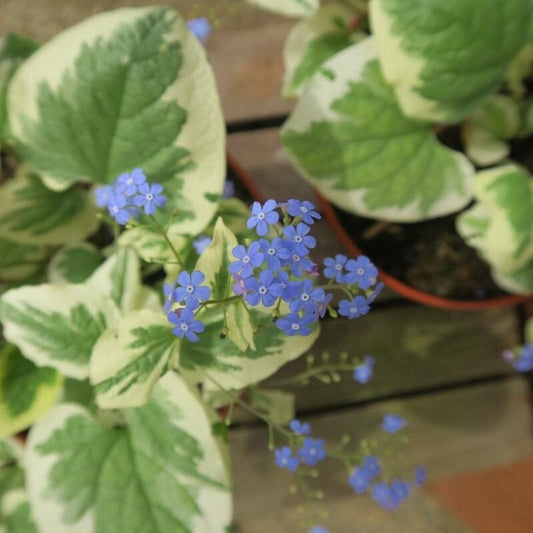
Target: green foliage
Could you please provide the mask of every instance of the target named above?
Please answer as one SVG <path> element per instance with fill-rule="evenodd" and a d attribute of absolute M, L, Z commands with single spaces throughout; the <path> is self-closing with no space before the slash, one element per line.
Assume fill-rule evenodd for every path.
<path fill-rule="evenodd" d="M 87 243 L 76 243 L 64 247 L 57 252 L 51 260 L 48 267 L 48 274 L 49 280 L 53 283 L 80 283 L 86 281 L 87 279 L 102 262 L 102 258 L 98 250 L 94 246 Z"/>

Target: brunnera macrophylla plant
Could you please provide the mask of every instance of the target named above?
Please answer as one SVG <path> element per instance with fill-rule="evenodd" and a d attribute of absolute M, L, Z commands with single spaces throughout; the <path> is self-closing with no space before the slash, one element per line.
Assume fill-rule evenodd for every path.
<path fill-rule="evenodd" d="M 285 74 L 283 95 L 300 99 L 283 128 L 280 137 L 290 159 L 304 177 L 336 205 L 354 214 L 388 221 L 415 222 L 459 212 L 475 201 L 457 220 L 457 231 L 490 264 L 496 283 L 513 293 L 533 292 L 533 183 L 531 163 L 510 148 L 521 144 L 531 151 L 533 128 L 533 96 L 526 82 L 533 74 L 533 13 L 530 0 L 512 0 L 502 5 L 493 0 L 422 1 L 382 0 L 354 1 L 331 2 L 269 2 L 269 9 L 284 15 L 301 17 L 286 40 L 284 52 Z M 436 134 L 454 126 L 460 131 L 462 150 L 443 145 Z M 249 0 L 265 8 L 265 1 Z"/>
<path fill-rule="evenodd" d="M 382 287 L 376 280 L 377 269 L 365 258 L 349 259 L 341 255 L 326 260 L 322 276 L 309 255 L 317 245 L 310 229 L 319 216 L 311 202 L 301 201 L 254 203 L 251 209 L 231 194 L 231 184 L 226 182 L 224 124 L 211 69 L 200 41 L 208 32 L 205 22 L 186 23 L 172 8 L 143 8 L 114 10 L 85 20 L 42 45 L 18 36 L 7 36 L 0 45 L 0 143 L 3 169 L 0 196 L 0 318 L 3 333 L 0 350 L 0 525 L 7 531 L 66 533 L 130 531 L 142 526 L 149 531 L 227 532 L 232 520 L 231 484 L 226 433 L 232 415 L 216 413 L 219 406 L 239 406 L 262 418 L 271 430 L 271 450 L 288 446 L 311 468 L 317 442 L 300 442 L 292 436 L 293 397 L 283 390 L 263 389 L 259 383 L 289 361 L 307 352 L 319 334 L 318 319 L 327 313 L 349 319 L 365 315 Z M 376 469 L 365 469 L 365 457 L 380 450 L 367 450 L 362 441 L 352 451 L 345 441 L 339 445 L 337 456 L 354 470 L 360 467 L 375 500 L 386 508 L 396 507 L 419 481 L 410 478 L 399 486 L 394 464 L 378 482 Z M 314 379 L 338 381 L 341 372 L 351 372 L 356 382 L 367 383 L 375 368 L 371 355 L 359 360 L 342 353 L 337 359 L 310 363 L 304 374 L 290 378 L 297 384 Z M 332 308 L 331 291 L 342 294 L 338 309 Z M 25 444 L 13 436 L 30 427 Z M 330 457 L 335 458 L 334 446 L 327 444 Z M 317 454 L 323 460 L 324 442 Z"/>

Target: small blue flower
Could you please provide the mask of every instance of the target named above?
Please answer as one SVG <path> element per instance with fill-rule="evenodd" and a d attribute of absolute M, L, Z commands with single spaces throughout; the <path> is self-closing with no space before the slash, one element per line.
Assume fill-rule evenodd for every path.
<path fill-rule="evenodd" d="M 296 419 L 295 419 L 290 422 L 289 426 L 290 428 L 295 434 L 300 435 L 306 435 L 310 434 L 311 428 L 310 429 L 310 424 L 306 422 L 302 423 L 302 422 Z"/>
<path fill-rule="evenodd" d="M 350 259 L 345 265 L 347 272 L 344 277 L 344 281 L 349 284 L 352 285 L 357 283 L 360 288 L 364 290 L 368 289 L 375 283 L 378 273 L 377 268 L 373 265 L 368 257 L 364 256 L 359 256 L 356 260 Z"/>
<path fill-rule="evenodd" d="M 383 508 L 388 509 L 392 509 L 391 494 L 390 489 L 386 482 L 379 482 L 374 485 L 372 489 L 372 498 Z"/>
<path fill-rule="evenodd" d="M 373 368 L 375 363 L 375 359 L 370 355 L 366 355 L 363 363 L 355 367 L 353 373 L 353 379 L 358 382 L 364 384 L 369 382 L 373 374 Z"/>
<path fill-rule="evenodd" d="M 109 203 L 114 197 L 114 188 L 110 185 L 106 185 L 98 187 L 94 188 L 95 204 L 99 207 L 108 207 Z"/>
<path fill-rule="evenodd" d="M 260 245 L 269 269 L 274 271 L 280 269 L 282 265 L 286 264 L 287 260 L 291 254 L 290 245 L 283 239 L 277 237 L 270 241 L 264 238 L 259 240 Z"/>
<path fill-rule="evenodd" d="M 223 198 L 227 199 L 233 197 L 235 194 L 235 185 L 233 181 L 228 179 L 227 179 L 224 184 L 223 192 L 222 194 Z"/>
<path fill-rule="evenodd" d="M 198 320 L 194 320 L 194 314 L 192 310 L 188 308 L 184 308 L 178 313 L 169 313 L 167 317 L 169 321 L 177 327 L 171 329 L 173 333 L 180 338 L 186 337 L 190 342 L 198 342 L 199 338 L 196 334 L 205 331 L 205 324 Z"/>
<path fill-rule="evenodd" d="M 232 251 L 233 256 L 238 260 L 233 262 L 229 266 L 229 271 L 234 275 L 240 272 L 240 277 L 245 279 L 253 275 L 253 269 L 262 265 L 264 261 L 264 255 L 261 251 L 259 242 L 255 241 L 249 245 L 248 250 L 242 245 L 237 245 Z"/>
<path fill-rule="evenodd" d="M 407 481 L 399 480 L 395 480 L 391 482 L 390 489 L 390 503 L 392 508 L 396 508 L 408 498 L 410 494 L 411 490 L 411 486 Z"/>
<path fill-rule="evenodd" d="M 357 318 L 365 315 L 369 312 L 370 308 L 367 301 L 365 297 L 361 295 L 356 295 L 352 301 L 347 300 L 343 300 L 339 303 L 339 307 L 338 311 L 341 316 L 345 316 L 351 319 Z"/>
<path fill-rule="evenodd" d="M 504 353 L 504 359 L 512 365 L 515 370 L 519 372 L 524 373 L 528 372 L 533 369 L 533 344 L 525 344 L 519 351 L 517 355 L 512 350 L 506 350 Z"/>
<path fill-rule="evenodd" d="M 318 525 L 315 526 L 309 530 L 309 533 L 329 533 L 327 529 L 322 526 Z"/>
<path fill-rule="evenodd" d="M 165 283 L 163 289 L 165 300 L 164 306 L 163 308 L 165 313 L 168 314 L 172 306 L 175 302 L 174 296 L 175 294 L 175 284 L 171 284 Z"/>
<path fill-rule="evenodd" d="M 385 414 L 382 421 L 382 429 L 386 432 L 392 434 L 397 432 L 404 428 L 406 424 L 406 420 L 402 417 L 398 415 L 390 414 Z"/>
<path fill-rule="evenodd" d="M 183 270 L 179 275 L 177 280 L 179 285 L 175 290 L 174 295 L 176 302 L 180 303 L 185 300 L 186 307 L 192 310 L 197 309 L 202 301 L 208 300 L 211 294 L 211 290 L 208 286 L 202 285 L 205 279 L 205 275 L 199 271 L 194 271 L 190 274 Z"/>
<path fill-rule="evenodd" d="M 212 238 L 206 235 L 199 235 L 193 242 L 193 246 L 197 254 L 200 255 L 204 252 L 207 247 L 211 244 L 212 240 Z"/>
<path fill-rule="evenodd" d="M 197 37 L 199 41 L 205 44 L 207 38 L 211 32 L 212 28 L 209 22 L 206 18 L 196 18 L 188 21 L 187 25 L 190 31 Z"/>
<path fill-rule="evenodd" d="M 290 277 L 288 273 L 284 271 L 278 271 L 276 274 L 276 280 L 281 286 L 282 290 L 282 294 L 281 296 L 284 301 L 288 303 L 294 298 L 295 298 L 299 287 L 298 282 L 290 281 Z"/>
<path fill-rule="evenodd" d="M 421 466 L 422 467 L 418 467 L 415 471 L 415 485 L 417 486 L 421 486 L 425 484 L 427 480 L 427 472 L 426 468 Z"/>
<path fill-rule="evenodd" d="M 273 305 L 278 298 L 282 295 L 283 291 L 281 284 L 275 281 L 274 274 L 268 270 L 260 271 L 259 278 L 251 277 L 246 279 L 245 284 L 246 294 L 245 299 L 250 305 L 255 306 L 261 302 L 265 307 L 269 307 Z"/>
<path fill-rule="evenodd" d="M 381 292 L 385 286 L 383 282 L 379 282 L 374 288 L 371 293 L 367 296 L 367 302 L 370 304 L 374 302 Z"/>
<path fill-rule="evenodd" d="M 277 327 L 289 336 L 301 335 L 306 336 L 312 333 L 312 328 L 308 326 L 314 322 L 313 318 L 309 316 L 302 317 L 295 313 L 289 313 L 286 317 L 277 319 L 276 324 Z"/>
<path fill-rule="evenodd" d="M 313 439 L 309 437 L 306 437 L 303 442 L 302 446 L 298 453 L 300 458 L 303 463 L 309 466 L 314 466 L 319 462 L 325 459 L 327 455 L 325 447 L 325 443 L 323 439 Z"/>
<path fill-rule="evenodd" d="M 252 216 L 248 219 L 247 224 L 248 229 L 256 228 L 256 231 L 259 236 L 264 237 L 268 232 L 268 226 L 277 223 L 279 220 L 279 213 L 275 210 L 277 206 L 277 202 L 271 198 L 262 207 L 259 202 L 255 201 L 252 206 L 251 211 Z"/>
<path fill-rule="evenodd" d="M 300 463 L 298 457 L 292 455 L 292 451 L 290 447 L 284 446 L 285 447 L 275 449 L 275 462 L 278 467 L 283 469 L 287 469 L 292 472 L 295 472 Z"/>
<path fill-rule="evenodd" d="M 115 220 L 119 225 L 125 225 L 135 214 L 127 204 L 127 201 L 124 196 L 115 194 L 108 204 L 107 207 L 110 214 Z"/>
<path fill-rule="evenodd" d="M 117 179 L 115 183 L 115 189 L 116 193 L 129 197 L 135 195 L 138 191 L 140 186 L 146 183 L 146 177 L 143 172 L 140 168 L 135 168 L 130 174 L 126 173 L 121 174 Z"/>
<path fill-rule="evenodd" d="M 381 466 L 377 457 L 375 456 L 366 456 L 363 463 L 362 467 L 369 475 L 371 480 L 377 476 L 381 473 Z"/>
<path fill-rule="evenodd" d="M 355 468 L 353 472 L 348 479 L 348 483 L 353 489 L 356 494 L 360 494 L 366 492 L 370 485 L 371 480 L 371 476 L 369 472 L 363 468 Z"/>
<path fill-rule="evenodd" d="M 296 217 L 302 217 L 303 222 L 310 225 L 314 224 L 315 220 L 321 219 L 321 215 L 315 211 L 315 206 L 311 202 L 307 201 L 301 201 L 294 199 L 290 199 L 287 203 L 287 211 L 291 216 Z"/>
<path fill-rule="evenodd" d="M 288 260 L 292 272 L 295 276 L 299 277 L 303 276 L 304 272 L 312 272 L 315 266 L 313 262 L 305 255 L 299 255 L 296 251 L 292 251 L 290 256 Z"/>
<path fill-rule="evenodd" d="M 323 289 L 319 288 L 315 288 L 312 280 L 307 279 L 300 282 L 296 282 L 293 286 L 293 290 L 296 295 L 290 303 L 290 307 L 291 311 L 297 313 L 303 310 L 309 313 L 315 312 L 319 304 L 325 300 L 325 293 Z"/>
<path fill-rule="evenodd" d="M 324 259 L 324 263 L 325 267 L 323 271 L 324 276 L 329 279 L 334 279 L 338 283 L 342 283 L 344 280 L 344 265 L 346 264 L 347 258 L 345 255 L 338 254 L 334 258 L 328 257 Z"/>
<path fill-rule="evenodd" d="M 293 245 L 292 252 L 305 257 L 309 252 L 309 250 L 316 247 L 316 239 L 308 234 L 310 230 L 309 226 L 303 223 L 299 223 L 296 227 L 292 226 L 284 227 L 283 234 L 287 241 Z"/>
<path fill-rule="evenodd" d="M 133 199 L 134 204 L 139 207 L 144 207 L 144 210 L 147 215 L 152 215 L 156 212 L 157 208 L 163 207 L 166 203 L 167 199 L 165 195 L 161 194 L 163 190 L 162 185 L 155 183 L 151 184 L 145 183 L 138 187 L 138 194 Z"/>

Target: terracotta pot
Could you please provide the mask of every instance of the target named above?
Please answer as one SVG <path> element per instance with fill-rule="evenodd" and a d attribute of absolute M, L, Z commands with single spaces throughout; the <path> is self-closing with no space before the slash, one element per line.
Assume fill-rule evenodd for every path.
<path fill-rule="evenodd" d="M 378 269 L 379 273 L 379 278 L 391 289 L 405 298 L 428 306 L 451 310 L 457 310 L 472 311 L 492 308 L 513 306 L 529 300 L 533 300 L 533 296 L 517 295 L 511 295 L 485 299 L 480 301 L 464 300 L 455 300 L 437 296 L 417 289 L 397 279 L 385 271 Z M 338 238 L 350 255 L 355 256 L 365 254 L 352 239 L 341 223 L 333 207 L 324 197 L 317 193 L 319 204 L 324 215 L 336 234 Z"/>

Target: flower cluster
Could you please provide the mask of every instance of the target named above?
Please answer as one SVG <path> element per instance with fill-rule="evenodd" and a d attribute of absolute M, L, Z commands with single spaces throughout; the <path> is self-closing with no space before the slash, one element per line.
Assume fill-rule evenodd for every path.
<path fill-rule="evenodd" d="M 308 255 L 317 246 L 316 240 L 310 233 L 312 224 L 321 217 L 311 202 L 292 199 L 283 204 L 270 199 L 263 204 L 254 201 L 247 224 L 247 228 L 255 230 L 259 238 L 244 245 L 238 245 L 233 250 L 234 261 L 230 265 L 229 269 L 235 279 L 233 290 L 236 295 L 242 295 L 246 303 L 252 307 L 260 304 L 266 307 L 276 306 L 276 326 L 289 336 L 311 334 L 314 323 L 324 316 L 334 295 L 326 292 L 327 288 L 342 290 L 352 298 L 340 302 L 339 315 L 354 319 L 369 312 L 370 297 L 375 298 L 381 289 L 376 283 L 377 270 L 365 256 L 352 261 L 340 255 L 334 259 L 326 258 L 324 275 L 331 280 L 327 286 L 317 286 L 318 269 Z M 282 305 L 288 309 L 285 316 L 278 316 Z M 360 290 L 370 290 L 368 295 L 359 294 Z"/>
<path fill-rule="evenodd" d="M 205 331 L 205 324 L 199 320 L 195 320 L 195 312 L 211 297 L 211 289 L 206 285 L 202 285 L 205 280 L 205 276 L 202 272 L 194 271 L 190 274 L 186 271 L 182 271 L 177 278 L 177 285 L 164 284 L 164 291 L 165 299 L 164 308 L 169 322 L 175 326 L 171 331 L 180 338 L 186 338 L 190 341 L 194 342 L 198 342 L 199 338 L 197 334 Z"/>
<path fill-rule="evenodd" d="M 531 371 L 533 368 L 533 344 L 526 344 L 520 347 L 515 351 L 510 350 L 506 350 L 503 354 L 504 359 L 513 366 L 513 368 L 519 372 L 524 373 Z"/>
<path fill-rule="evenodd" d="M 324 440 L 319 438 L 315 439 L 306 435 L 310 434 L 311 428 L 309 423 L 303 423 L 298 420 L 292 420 L 289 426 L 294 434 L 294 442 L 293 446 L 285 446 L 275 449 L 274 453 L 276 465 L 280 468 L 295 472 L 300 465 L 314 466 L 325 459 L 327 455 Z M 293 448 L 296 448 L 295 452 Z"/>
<path fill-rule="evenodd" d="M 163 193 L 163 187 L 157 183 L 147 184 L 146 176 L 140 168 L 136 168 L 130 173 L 123 173 L 116 179 L 113 185 L 106 185 L 96 188 L 94 192 L 96 205 L 103 208 L 107 208 L 109 213 L 119 225 L 124 225 L 132 219 L 138 218 L 143 210 L 146 215 L 153 215 L 159 207 L 163 207 L 166 203 L 167 199 Z"/>

